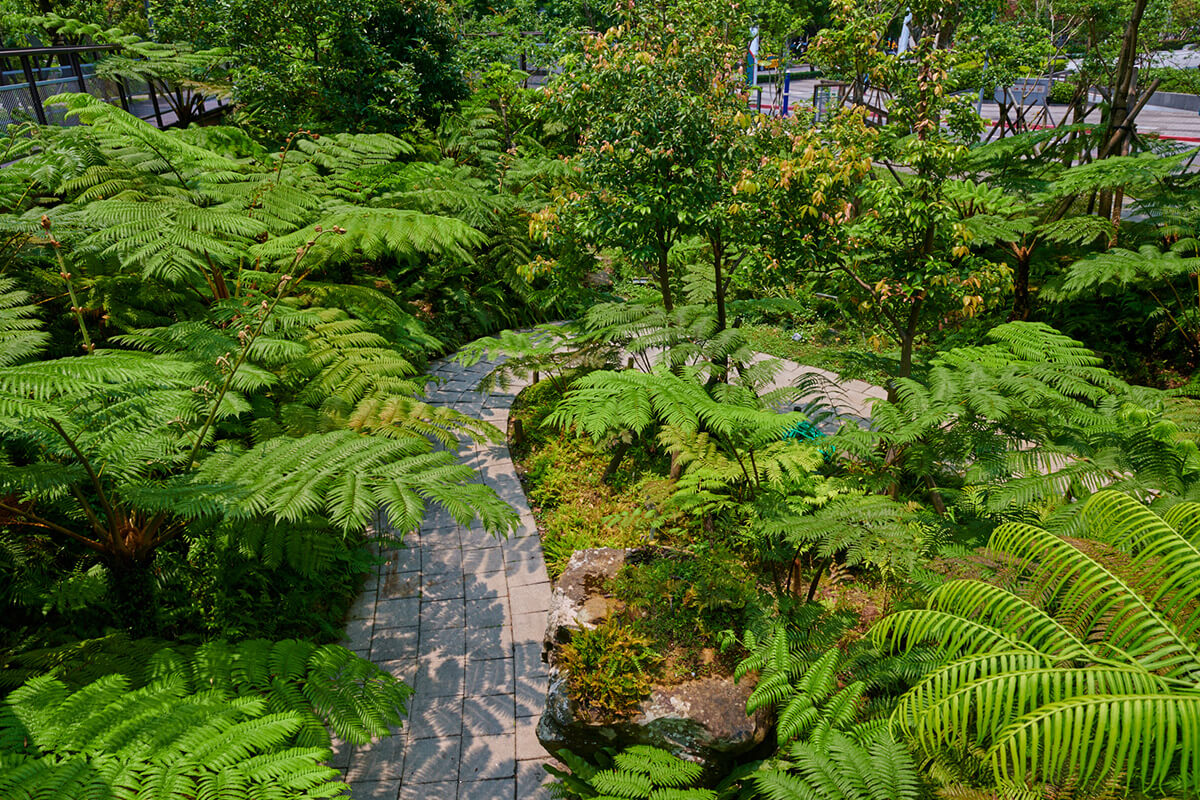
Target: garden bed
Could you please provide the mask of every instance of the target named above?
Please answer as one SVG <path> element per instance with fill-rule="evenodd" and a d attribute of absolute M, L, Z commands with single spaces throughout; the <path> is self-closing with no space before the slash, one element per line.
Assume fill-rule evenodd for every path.
<path fill-rule="evenodd" d="M 607 481 L 603 478 L 611 456 L 600 446 L 585 437 L 549 430 L 541 424 L 562 395 L 550 381 L 543 381 L 522 391 L 512 409 L 509 428 L 523 431 L 519 441 L 510 442 L 513 459 L 536 518 L 551 579 L 557 581 L 575 551 L 602 547 L 639 549 L 613 580 L 596 589 L 613 601 L 614 612 L 607 623 L 648 642 L 655 655 L 652 680 L 659 685 L 671 685 L 701 677 L 728 677 L 742 654 L 733 639 L 742 632 L 745 609 L 753 603 L 758 592 L 758 579 L 739 555 L 721 542 L 732 539 L 731 532 L 705 529 L 704 522 L 670 507 L 670 457 L 661 447 L 634 444 Z M 722 639 L 735 645 L 721 647 Z"/>

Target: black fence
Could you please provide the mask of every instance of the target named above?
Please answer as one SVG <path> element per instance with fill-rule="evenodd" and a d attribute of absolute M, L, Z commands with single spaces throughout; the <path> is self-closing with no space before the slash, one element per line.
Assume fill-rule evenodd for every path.
<path fill-rule="evenodd" d="M 42 124 L 73 125 L 76 120 L 66 119 L 63 107 L 46 106 L 44 101 L 50 96 L 65 92 L 88 93 L 162 128 L 177 124 L 179 120 L 168 99 L 160 96 L 162 87 L 143 79 L 127 78 L 116 80 L 97 77 L 96 62 L 115 47 L 111 45 L 78 45 L 74 46 L 40 47 L 0 50 L 0 131 L 10 124 L 30 121 Z M 219 113 L 224 107 L 215 99 L 207 99 L 201 103 L 200 113 Z"/>

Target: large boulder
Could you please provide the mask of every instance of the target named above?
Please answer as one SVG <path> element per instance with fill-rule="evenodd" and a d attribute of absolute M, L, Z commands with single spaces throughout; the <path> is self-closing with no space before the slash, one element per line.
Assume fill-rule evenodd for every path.
<path fill-rule="evenodd" d="M 557 651 L 579 629 L 594 627 L 619 608 L 619 603 L 603 589 L 625 563 L 655 557 L 654 551 L 601 548 L 575 552 L 554 591 L 544 645 L 551 672 L 545 710 L 537 730 L 539 741 L 552 754 L 564 749 L 587 756 L 601 748 L 645 744 L 665 749 L 704 766 L 711 775 L 719 772 L 731 758 L 762 744 L 771 722 L 764 712 L 748 717 L 744 710 L 751 686 L 734 684 L 731 678 L 707 677 L 668 686 L 654 686 L 635 715 L 617 720 L 597 721 L 581 711 L 568 695 L 566 676 L 558 664 Z"/>

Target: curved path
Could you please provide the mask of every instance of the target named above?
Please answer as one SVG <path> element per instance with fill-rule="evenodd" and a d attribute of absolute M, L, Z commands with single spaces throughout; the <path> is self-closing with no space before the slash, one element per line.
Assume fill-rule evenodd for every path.
<path fill-rule="evenodd" d="M 541 765 L 551 760 L 534 733 L 544 704 L 548 671 L 540 656 L 551 592 L 537 529 L 506 445 L 468 445 L 459 452 L 519 515 L 518 531 L 503 542 L 476 527 L 460 527 L 440 508 L 431 513 L 417 532 L 406 535 L 406 548 L 385 552 L 387 562 L 372 574 L 350 612 L 344 644 L 415 687 L 407 722 L 399 734 L 366 746 L 337 748 L 333 764 L 344 771 L 356 800 L 541 800 L 550 796 L 540 787 L 547 776 Z M 434 364 L 431 374 L 442 382 L 430 384 L 429 402 L 448 406 L 507 430 L 510 406 L 524 383 L 511 386 L 508 393 L 481 394 L 474 387 L 498 362 L 484 362 L 468 368 L 445 359 Z M 816 395 L 835 410 L 837 419 L 863 424 L 869 417 L 869 403 L 884 394 L 879 388 L 860 381 L 842 381 L 833 373 L 784 360 L 775 385 L 792 385 L 804 375 L 819 375 L 823 385 Z"/>
<path fill-rule="evenodd" d="M 349 615 L 346 645 L 406 681 L 415 689 L 406 724 L 398 734 L 364 747 L 341 748 L 334 758 L 359 800 L 538 800 L 549 797 L 539 785 L 548 777 L 541 765 L 551 760 L 534 733 L 544 703 L 548 671 L 540 658 L 551 589 L 534 521 L 506 445 L 463 446 L 461 457 L 477 469 L 493 490 L 519 512 L 519 530 L 503 542 L 478 528 L 458 526 L 441 508 L 430 513 L 417 533 L 405 536 L 407 548 L 385 553 L 388 561 L 370 578 Z M 429 403 L 446 405 L 507 430 L 508 413 L 520 384 L 508 394 L 480 394 L 473 389 L 497 362 L 483 362 L 468 369 L 445 359 L 435 364 L 430 373 L 444 382 L 430 385 Z"/>

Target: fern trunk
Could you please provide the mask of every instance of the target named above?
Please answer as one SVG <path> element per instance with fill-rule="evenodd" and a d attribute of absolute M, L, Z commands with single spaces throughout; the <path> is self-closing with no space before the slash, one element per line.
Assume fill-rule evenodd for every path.
<path fill-rule="evenodd" d="M 621 439 L 617 444 L 603 474 L 602 481 L 606 483 L 612 478 L 623 459 L 630 446 L 628 441 Z"/>
<path fill-rule="evenodd" d="M 1027 321 L 1031 313 L 1031 303 L 1029 282 L 1030 276 L 1030 267 L 1031 253 L 1023 253 L 1018 256 L 1014 271 L 1014 293 L 1012 310 L 1008 321 Z"/>
<path fill-rule="evenodd" d="M 158 594 L 156 590 L 153 563 L 154 555 L 140 560 L 118 557 L 109 558 L 109 582 L 110 596 L 119 625 L 136 637 L 149 636 L 158 633 Z"/>

